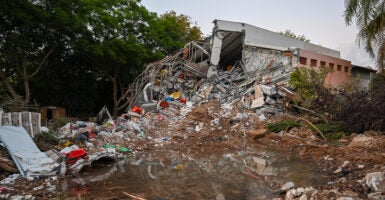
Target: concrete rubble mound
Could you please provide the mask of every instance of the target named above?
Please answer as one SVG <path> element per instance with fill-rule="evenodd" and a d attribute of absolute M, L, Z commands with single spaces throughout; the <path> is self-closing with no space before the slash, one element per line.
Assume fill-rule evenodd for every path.
<path fill-rule="evenodd" d="M 195 103 L 214 99 L 218 99 L 223 104 L 227 103 L 233 105 L 238 102 L 241 102 L 245 108 L 253 110 L 261 115 L 276 114 L 283 111 L 286 94 L 293 95 L 292 91 L 286 87 L 289 75 L 295 68 L 292 66 L 293 52 L 289 50 L 288 51 L 258 48 L 254 50 L 244 50 L 244 56 L 214 66 L 211 60 L 212 51 L 208 41 L 191 42 L 175 54 L 167 57 L 157 62 L 150 64 L 146 69 L 135 81 L 131 86 L 129 90 L 134 94 L 127 111 L 134 106 L 138 106 L 142 108 L 146 111 L 151 111 L 156 110 L 163 106 L 162 101 L 170 102 L 171 101 Z M 248 67 L 251 61 L 255 64 L 255 68 Z M 265 63 L 263 66 L 259 63 Z"/>

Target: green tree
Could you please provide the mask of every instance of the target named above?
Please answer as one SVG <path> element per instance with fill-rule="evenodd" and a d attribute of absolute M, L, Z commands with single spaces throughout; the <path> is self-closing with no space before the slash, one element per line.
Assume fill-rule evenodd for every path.
<path fill-rule="evenodd" d="M 364 46 L 365 50 L 368 52 L 371 57 L 376 59 L 377 66 L 379 71 L 385 68 L 385 38 L 384 34 L 385 20 L 385 0 L 345 0 L 345 22 L 350 26 L 354 21 L 357 26 L 359 30 L 358 35 L 358 40 L 360 44 Z"/>
<path fill-rule="evenodd" d="M 316 70 L 303 67 L 301 67 L 294 70 L 290 75 L 289 84 L 296 92 L 299 95 L 300 99 L 296 102 L 309 109 L 322 112 L 331 112 L 337 109 L 334 103 L 335 96 L 331 93 L 329 89 L 325 87 L 325 78 L 330 71 L 327 69 Z"/>
<path fill-rule="evenodd" d="M 281 34 L 286 36 L 291 37 L 295 39 L 301 40 L 306 42 L 310 42 L 310 39 L 307 39 L 305 35 L 304 37 L 303 33 L 302 35 L 298 35 L 293 32 L 292 31 L 288 29 L 288 30 L 283 31 L 285 32 L 278 32 Z"/>
<path fill-rule="evenodd" d="M 202 33 L 199 27 L 192 22 L 189 16 L 182 14 L 178 15 L 173 11 L 160 15 L 159 19 L 152 24 L 152 28 L 150 33 L 154 43 L 153 45 L 159 49 L 163 54 L 167 54 L 172 52 L 181 48 L 186 44 L 191 41 L 196 41 L 202 39 Z"/>
<path fill-rule="evenodd" d="M 96 66 L 99 74 L 104 77 L 107 77 L 112 84 L 113 115 L 117 116 L 118 112 L 127 107 L 129 95 L 128 86 L 144 68 L 145 64 L 160 58 L 167 54 L 183 47 L 188 41 L 201 39 L 201 32 L 199 28 L 192 25 L 189 17 L 184 15 L 177 16 L 174 12 L 164 14 L 159 17 L 154 13 L 150 12 L 144 7 L 138 4 L 139 1 L 130 1 L 126 4 L 122 3 L 119 9 L 115 9 L 100 13 L 100 20 L 91 22 L 89 25 L 93 30 L 93 37 L 83 43 L 82 51 L 86 51 L 93 61 L 92 65 Z"/>
<path fill-rule="evenodd" d="M 61 54 L 68 53 L 70 44 L 77 36 L 81 30 L 86 30 L 86 24 L 82 23 L 83 18 L 85 14 L 83 2 L 72 0 L 46 0 L 34 1 L 22 0 L 18 1 L 6 0 L 1 3 L 0 8 L 1 17 L 0 18 L 0 54 L 2 58 L 1 64 L 0 77 L 2 83 L 7 89 L 10 94 L 15 98 L 19 96 L 13 88 L 13 86 L 16 82 L 21 81 L 24 87 L 24 94 L 25 96 L 24 103 L 28 104 L 31 98 L 29 82 L 44 67 L 51 56 L 54 52 Z M 13 80 L 9 79 L 12 75 Z"/>
<path fill-rule="evenodd" d="M 124 90 L 126 85 L 136 77 L 143 69 L 145 63 L 156 58 L 156 52 L 149 38 L 150 26 L 156 19 L 156 14 L 150 12 L 144 7 L 139 5 L 139 1 L 131 1 L 117 0 L 113 2 L 117 5 L 92 11 L 97 16 L 90 20 L 88 25 L 92 32 L 90 36 L 82 40 L 76 47 L 76 51 L 83 52 L 83 54 L 89 58 L 89 65 L 91 65 L 94 72 L 101 79 L 107 78 L 112 84 L 112 92 L 113 113 L 115 117 L 118 113 L 118 111 L 124 108 L 128 105 L 127 99 L 128 95 Z"/>

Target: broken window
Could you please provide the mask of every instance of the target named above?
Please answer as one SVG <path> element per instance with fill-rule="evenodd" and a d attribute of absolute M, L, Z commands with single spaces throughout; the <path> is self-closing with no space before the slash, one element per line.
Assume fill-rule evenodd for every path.
<path fill-rule="evenodd" d="M 326 66 L 326 62 L 325 61 L 321 61 L 320 63 L 320 67 L 323 68 Z"/>
<path fill-rule="evenodd" d="M 307 58 L 303 57 L 300 57 L 300 64 L 303 65 L 307 65 Z"/>
<path fill-rule="evenodd" d="M 330 70 L 334 70 L 334 64 L 333 63 L 329 63 L 329 66 Z"/>
<path fill-rule="evenodd" d="M 337 65 L 337 71 L 341 71 L 342 67 L 341 65 Z"/>
<path fill-rule="evenodd" d="M 312 67 L 316 67 L 317 65 L 317 60 L 313 59 L 311 59 L 311 63 L 310 66 Z"/>

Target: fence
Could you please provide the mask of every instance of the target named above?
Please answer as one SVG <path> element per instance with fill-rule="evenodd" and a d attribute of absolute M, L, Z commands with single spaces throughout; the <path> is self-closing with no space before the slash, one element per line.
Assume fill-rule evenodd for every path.
<path fill-rule="evenodd" d="M 21 126 L 28 132 L 31 137 L 32 138 L 41 132 L 41 115 L 40 113 L 32 112 L 12 112 L 4 113 L 0 111 L 0 126 Z"/>

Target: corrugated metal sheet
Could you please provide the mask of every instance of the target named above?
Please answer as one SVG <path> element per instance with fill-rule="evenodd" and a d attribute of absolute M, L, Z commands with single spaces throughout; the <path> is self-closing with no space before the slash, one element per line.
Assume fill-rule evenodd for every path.
<path fill-rule="evenodd" d="M 41 152 L 28 134 L 25 129 L 21 127 L 5 126 L 0 126 L 0 140 L 4 145 L 10 154 L 17 167 L 19 171 L 23 177 L 30 176 L 47 176 L 56 174 L 59 164 L 50 158 L 43 152 Z"/>

